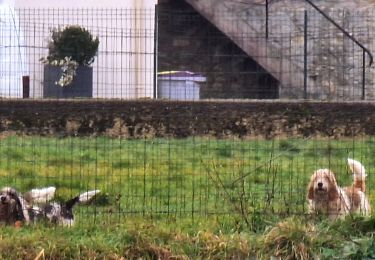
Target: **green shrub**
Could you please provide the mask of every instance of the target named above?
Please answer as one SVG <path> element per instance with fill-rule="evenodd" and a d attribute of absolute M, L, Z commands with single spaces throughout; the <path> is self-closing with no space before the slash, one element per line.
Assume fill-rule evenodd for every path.
<path fill-rule="evenodd" d="M 80 65 L 88 66 L 93 63 L 98 50 L 99 42 L 98 38 L 94 38 L 89 31 L 82 27 L 75 25 L 65 27 L 64 29 L 56 29 L 52 31 L 52 38 L 48 46 L 49 52 L 47 59 L 50 62 L 57 60 L 63 60 L 67 57 L 71 57 L 71 60 L 76 61 Z"/>

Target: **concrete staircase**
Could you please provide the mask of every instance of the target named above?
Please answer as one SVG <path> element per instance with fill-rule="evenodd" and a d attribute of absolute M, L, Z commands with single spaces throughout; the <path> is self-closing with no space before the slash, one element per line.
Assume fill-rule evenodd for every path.
<path fill-rule="evenodd" d="M 198 12 L 225 34 L 245 52 L 280 82 L 279 93 L 280 98 L 294 99 L 304 97 L 304 61 L 303 14 L 302 10 L 307 7 L 303 1 L 285 0 L 272 2 L 269 22 L 270 34 L 266 39 L 266 24 L 264 0 L 235 1 L 219 0 L 185 0 Z M 319 13 L 310 11 L 311 19 L 313 24 L 309 32 L 308 53 L 307 97 L 313 99 L 359 100 L 361 96 L 362 66 L 362 59 L 361 50 L 345 37 Z M 350 31 L 354 29 L 369 32 L 367 36 L 359 39 L 365 45 L 373 42 L 369 36 L 374 35 L 375 29 L 372 17 L 364 24 L 362 17 L 358 20 L 358 16 L 339 12 L 347 5 L 347 1 L 333 0 L 329 2 L 318 2 L 322 8 L 332 13 L 336 21 Z M 371 100 L 375 98 L 374 73 L 368 70 L 366 81 L 366 99 Z M 357 0 L 351 3 L 353 9 L 361 8 L 365 2 Z"/>
<path fill-rule="evenodd" d="M 266 38 L 265 16 L 253 13 L 254 10 L 247 8 L 243 4 L 236 2 L 221 0 L 186 0 L 192 7 L 224 33 L 246 53 L 255 60 L 276 79 L 281 83 L 279 93 L 280 98 L 303 98 L 303 63 L 294 62 L 289 57 L 291 56 L 288 50 L 288 46 L 282 46 L 286 43 L 279 37 L 270 37 Z M 309 80 L 309 88 L 313 88 L 314 82 Z M 253 15 L 257 15 L 255 20 Z"/>

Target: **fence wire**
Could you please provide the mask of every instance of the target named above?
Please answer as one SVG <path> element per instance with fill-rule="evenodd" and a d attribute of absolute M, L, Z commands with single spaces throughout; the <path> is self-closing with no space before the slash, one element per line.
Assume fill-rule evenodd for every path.
<path fill-rule="evenodd" d="M 228 1 L 214 18 L 208 14 L 203 17 L 188 5 L 172 6 L 158 5 L 157 10 L 115 9 L 34 9 L 0 10 L 0 95 L 3 99 L 0 106 L 0 185 L 13 187 L 22 193 L 32 189 L 53 186 L 57 188 L 55 200 L 65 201 L 88 190 L 101 190 L 89 205 L 79 205 L 74 209 L 78 224 L 97 222 L 105 224 L 125 221 L 128 217 L 194 221 L 212 218 L 233 221 L 243 221 L 256 230 L 255 223 L 281 217 L 307 214 L 307 186 L 313 171 L 327 167 L 335 173 L 340 186 L 349 186 L 353 181 L 347 166 L 346 158 L 353 158 L 364 164 L 368 174 L 368 198 L 373 202 L 374 142 L 371 112 L 372 102 L 361 103 L 362 108 L 351 111 L 359 103 L 347 103 L 343 111 L 328 102 L 303 103 L 294 107 L 283 106 L 283 102 L 250 102 L 246 99 L 285 99 L 291 102 L 302 98 L 335 101 L 358 101 L 363 97 L 363 62 L 361 49 L 314 11 L 307 11 L 307 21 L 302 11 L 271 10 L 266 38 L 264 6 L 259 5 L 248 7 Z M 48 55 L 47 44 L 53 29 L 76 23 L 85 27 L 101 41 L 93 67 L 92 98 L 82 100 L 79 92 L 74 100 L 65 101 L 63 96 L 45 96 L 45 68 L 39 59 Z M 355 15 L 346 10 L 329 14 L 365 43 L 370 43 L 373 34 L 369 25 L 365 28 L 355 26 Z M 365 100 L 374 101 L 373 71 L 365 67 Z M 318 115 L 310 107 L 320 108 L 322 104 L 334 106 Z M 113 99 L 127 100 L 129 107 L 112 105 Z M 25 97 L 25 75 L 28 88 L 27 96 L 31 99 L 23 102 L 11 100 Z M 254 112 L 253 107 L 264 109 Z"/>
<path fill-rule="evenodd" d="M 351 100 L 374 100 L 373 69 L 368 67 L 369 57 L 363 58 L 362 49 L 315 10 L 308 10 L 306 20 L 302 10 L 280 10 L 271 6 L 266 17 L 264 5 L 249 6 L 230 1 L 216 10 L 216 16 L 208 12 L 201 14 L 187 4 L 172 5 L 161 4 L 155 9 L 1 9 L 0 46 L 1 68 L 0 93 L 3 98 L 20 98 L 24 96 L 23 88 L 27 85 L 26 96 L 37 99 L 50 97 L 45 88 L 52 88 L 56 80 L 51 79 L 39 59 L 48 55 L 48 42 L 51 38 L 51 30 L 73 24 L 85 27 L 100 40 L 99 52 L 93 65 L 92 89 L 89 97 L 122 99 L 151 98 L 184 100 L 213 99 L 288 99 Z M 366 11 L 354 13 L 346 10 L 329 11 L 329 16 L 371 50 L 373 34 L 371 15 Z M 22 76 L 27 76 L 27 84 L 22 82 Z M 65 98 L 62 94 L 51 98 Z M 175 71 L 188 73 L 174 75 Z M 79 93 L 72 97 L 81 97 Z"/>
<path fill-rule="evenodd" d="M 82 112 L 75 114 L 72 109 L 68 114 L 58 109 L 47 113 L 42 111 L 33 119 L 29 117 L 32 111 L 23 116 L 7 117 L 2 113 L 3 130 L 0 145 L 0 186 L 11 186 L 24 193 L 32 189 L 53 186 L 57 188 L 54 200 L 65 201 L 86 191 L 95 190 L 101 191 L 89 205 L 78 205 L 74 209 L 78 223 L 120 223 L 130 217 L 141 217 L 172 221 L 179 220 L 189 222 L 212 218 L 231 221 L 244 221 L 250 225 L 260 219 L 269 220 L 296 215 L 307 216 L 307 186 L 314 171 L 327 168 L 335 173 L 338 184 L 343 187 L 352 185 L 353 177 L 347 165 L 347 158 L 358 160 L 364 165 L 368 175 L 366 195 L 373 201 L 374 143 L 373 134 L 363 135 L 361 131 L 372 131 L 361 118 L 355 125 L 342 125 L 336 115 L 317 115 L 307 107 L 294 113 L 291 119 L 283 119 L 282 112 L 276 112 L 271 122 L 260 109 L 251 116 L 243 114 L 244 109 L 234 106 L 216 104 L 219 108 L 228 110 L 215 113 L 203 105 L 193 114 L 197 121 L 185 122 L 189 113 L 182 111 L 167 102 L 162 102 L 152 109 L 166 111 L 162 116 L 142 115 L 138 112 L 150 109 L 148 102 L 130 105 L 121 119 L 117 118 L 119 112 L 112 109 L 114 120 L 102 113 L 110 108 L 102 105 L 102 112 L 98 111 L 94 115 L 87 113 L 86 102 L 69 104 Z M 277 105 L 259 103 L 255 105 L 277 110 Z M 226 113 L 239 113 L 243 118 L 224 117 Z M 185 126 L 189 124 L 195 134 L 186 135 Z M 353 113 L 347 111 L 342 113 L 343 118 Z M 329 120 L 332 124 L 321 129 Z M 134 123 L 125 123 L 130 119 Z M 319 102 L 315 109 L 319 109 Z"/>

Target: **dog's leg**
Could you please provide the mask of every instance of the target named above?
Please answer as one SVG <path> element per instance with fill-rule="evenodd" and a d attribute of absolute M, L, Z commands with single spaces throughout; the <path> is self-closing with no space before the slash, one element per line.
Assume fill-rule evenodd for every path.
<path fill-rule="evenodd" d="M 29 208 L 28 204 L 22 196 L 18 195 L 17 199 L 17 203 L 19 208 L 19 212 L 22 212 L 22 216 L 21 218 L 28 224 L 30 223 Z"/>

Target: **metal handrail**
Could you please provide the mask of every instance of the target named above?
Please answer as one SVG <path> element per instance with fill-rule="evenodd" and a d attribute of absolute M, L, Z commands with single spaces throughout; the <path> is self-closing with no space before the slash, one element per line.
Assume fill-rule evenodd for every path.
<path fill-rule="evenodd" d="M 370 58 L 369 66 L 370 68 L 373 63 L 373 56 L 368 48 L 367 48 L 362 44 L 348 32 L 330 17 L 321 9 L 310 0 L 304 0 L 310 5 L 317 11 L 325 18 L 334 25 L 345 35 L 358 45 L 363 51 L 367 53 Z M 268 38 L 268 25 L 269 13 L 268 15 L 269 9 L 269 0 L 265 0 L 266 22 L 266 38 Z"/>
<path fill-rule="evenodd" d="M 373 62 L 373 57 L 369 49 L 367 48 L 362 44 L 348 32 L 343 28 L 336 22 L 310 0 L 304 0 L 308 3 L 324 17 L 334 25 L 345 35 L 358 45 L 363 51 L 367 53 L 370 58 L 369 66 L 370 68 Z"/>
<path fill-rule="evenodd" d="M 367 53 L 370 58 L 369 66 L 370 68 L 373 62 L 373 56 L 368 48 L 367 48 L 362 44 L 348 32 L 330 17 L 310 0 L 304 0 L 310 5 L 324 17 L 334 25 L 345 35 L 358 45 L 363 51 Z M 268 38 L 268 19 L 269 13 L 268 15 L 269 9 L 269 1 L 265 0 L 266 18 L 266 38 Z"/>
<path fill-rule="evenodd" d="M 369 49 L 368 49 L 363 45 L 355 38 L 348 32 L 337 23 L 322 10 L 317 6 L 310 0 L 304 0 L 309 4 L 325 18 L 338 28 L 340 31 L 355 43 L 362 49 L 362 92 L 361 99 L 365 101 L 366 91 L 365 84 L 366 72 L 366 68 L 365 70 L 366 64 L 366 52 L 370 59 L 369 66 L 370 68 L 373 62 L 373 57 Z"/>
<path fill-rule="evenodd" d="M 362 95 L 361 97 L 364 101 L 366 94 L 366 86 L 365 88 L 366 80 L 366 53 L 369 57 L 369 63 L 368 65 L 370 68 L 374 60 L 373 56 L 368 48 L 367 48 L 354 37 L 347 31 L 336 22 L 327 14 L 310 0 L 304 0 L 312 7 L 339 30 L 352 41 L 362 49 Z M 264 4 L 257 4 L 260 5 L 265 5 L 265 38 L 268 39 L 269 35 L 269 9 L 270 3 L 274 0 L 264 0 Z M 304 89 L 306 90 L 307 83 L 306 64 L 306 59 L 304 62 Z M 246 1 L 236 0 L 231 0 L 238 3 L 248 4 L 250 3 Z M 305 28 L 304 36 L 305 42 L 307 37 L 306 32 L 307 28 Z M 306 10 L 305 13 L 305 27 L 307 20 Z M 306 91 L 305 92 L 305 98 L 307 98 Z M 306 46 L 305 47 L 305 55 L 306 53 Z"/>

